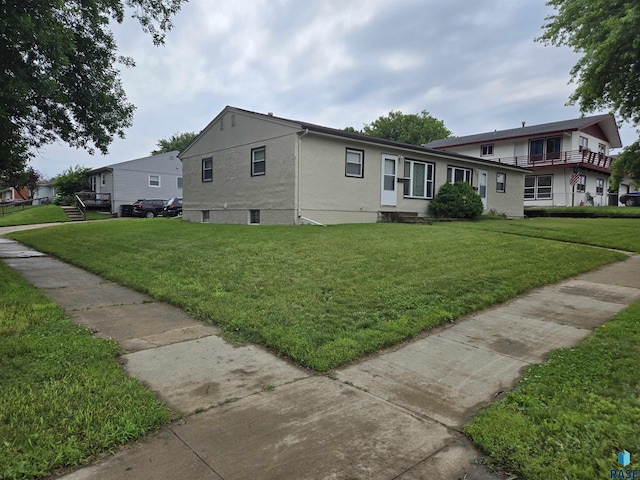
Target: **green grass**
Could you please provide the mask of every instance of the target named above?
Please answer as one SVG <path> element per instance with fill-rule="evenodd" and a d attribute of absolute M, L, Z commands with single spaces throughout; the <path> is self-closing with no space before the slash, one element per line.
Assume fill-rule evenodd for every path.
<path fill-rule="evenodd" d="M 530 480 L 565 479 L 582 479 L 586 480 L 610 478 L 610 471 L 622 468 L 616 462 L 616 453 L 624 449 L 632 453 L 632 465 L 625 468 L 638 469 L 637 452 L 640 452 L 640 436 L 637 429 L 640 424 L 640 308 L 640 301 L 619 314 L 574 348 L 556 351 L 550 354 L 545 364 L 529 368 L 517 387 L 503 399 L 480 413 L 466 427 L 466 432 L 488 456 L 488 463 L 494 468 L 514 473 Z"/>
<path fill-rule="evenodd" d="M 259 343 L 305 366 L 324 371 L 406 339 L 423 330 L 505 300 L 530 289 L 624 258 L 620 253 L 540 239 L 507 235 L 451 223 L 422 226 L 392 224 L 346 225 L 325 228 L 211 225 L 159 219 L 138 222 L 120 221 L 66 225 L 53 236 L 43 230 L 13 233 L 12 237 L 117 282 L 182 307 L 193 316 L 221 326 L 228 338 Z"/>
<path fill-rule="evenodd" d="M 56 469 L 86 463 L 103 452 L 114 449 L 169 420 L 169 413 L 155 397 L 120 369 L 116 360 L 119 350 L 115 342 L 93 338 L 89 331 L 73 324 L 58 305 L 50 302 L 36 289 L 28 284 L 15 272 L 0 261 L 2 281 L 0 288 L 0 479 L 30 479 L 49 475 Z"/>
<path fill-rule="evenodd" d="M 525 208 L 525 216 L 529 212 L 544 212 L 552 216 L 555 214 L 564 214 L 571 213 L 584 214 L 584 213 L 593 215 L 599 217 L 633 217 L 640 218 L 640 208 L 634 207 L 606 206 L 577 206 L 575 207 L 529 207 Z"/>
<path fill-rule="evenodd" d="M 513 234 L 519 236 L 549 239 L 622 250 L 632 252 L 640 252 L 640 219 L 632 218 L 552 218 L 546 217 L 517 220 L 483 220 L 475 222 L 460 222 L 452 224 L 453 227 L 464 229 L 472 229 Z"/>
<path fill-rule="evenodd" d="M 43 223 L 66 222 L 70 221 L 60 206 L 52 205 L 46 205 L 44 206 L 38 206 L 22 208 L 23 207 L 15 207 L 10 213 L 0 216 L 0 227 L 5 226 L 11 226 Z"/>

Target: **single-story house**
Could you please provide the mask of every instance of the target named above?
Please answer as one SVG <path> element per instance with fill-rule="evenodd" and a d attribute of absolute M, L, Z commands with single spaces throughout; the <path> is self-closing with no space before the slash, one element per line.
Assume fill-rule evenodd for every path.
<path fill-rule="evenodd" d="M 54 185 L 52 180 L 42 180 L 37 183 L 36 189 L 34 193 L 34 199 L 33 204 L 36 205 L 48 204 L 55 198 L 56 194 Z"/>
<path fill-rule="evenodd" d="M 164 153 L 108 165 L 91 170 L 87 173 L 90 182 L 91 194 L 85 196 L 93 207 L 107 206 L 112 213 L 120 213 L 120 205 L 129 205 L 139 199 L 148 198 L 161 198 L 182 197 L 182 163 L 178 158 L 178 150 Z"/>
<path fill-rule="evenodd" d="M 502 165 L 516 165 L 532 170 L 526 177 L 523 194 L 525 206 L 575 206 L 584 204 L 609 205 L 609 182 L 612 161 L 611 150 L 622 147 L 619 131 L 613 116 L 606 114 L 530 126 L 524 124 L 517 128 L 438 140 L 425 145 L 429 148 L 472 156 L 495 162 Z M 629 188 L 628 181 L 621 186 L 621 193 Z M 612 195 L 613 204 L 618 205 L 616 196 Z"/>
<path fill-rule="evenodd" d="M 528 170 L 517 165 L 501 164 L 481 158 L 406 144 L 240 109 L 228 106 L 221 111 L 179 156 L 183 163 L 184 189 L 183 218 L 188 221 L 245 224 L 284 224 L 319 223 L 328 224 L 374 222 L 400 215 L 426 216 L 429 202 L 445 182 L 466 181 L 476 188 L 483 201 L 486 211 L 494 211 L 511 218 L 523 217 L 524 178 Z"/>
<path fill-rule="evenodd" d="M 28 187 L 21 187 L 17 189 L 13 187 L 9 187 L 0 191 L 0 201 L 3 203 L 7 203 L 23 201 L 30 199 Z"/>

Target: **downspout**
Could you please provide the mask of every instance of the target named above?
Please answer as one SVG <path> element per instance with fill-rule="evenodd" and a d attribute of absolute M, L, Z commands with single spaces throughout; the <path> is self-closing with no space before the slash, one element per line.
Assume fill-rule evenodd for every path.
<path fill-rule="evenodd" d="M 301 200 L 300 193 L 301 171 L 301 141 L 303 137 L 309 133 L 309 131 L 306 127 L 303 133 L 299 137 L 298 142 L 297 163 L 297 167 L 298 175 L 296 188 L 297 202 L 297 218 L 301 218 L 301 208 L 300 204 Z"/>

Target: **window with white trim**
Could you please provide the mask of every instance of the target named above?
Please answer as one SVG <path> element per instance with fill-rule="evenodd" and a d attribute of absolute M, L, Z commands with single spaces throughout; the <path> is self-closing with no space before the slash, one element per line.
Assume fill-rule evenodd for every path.
<path fill-rule="evenodd" d="M 496 175 L 496 192 L 500 193 L 504 193 L 506 190 L 506 173 L 500 172 L 499 171 Z"/>
<path fill-rule="evenodd" d="M 364 151 L 350 148 L 346 148 L 345 161 L 345 176 L 350 177 L 355 177 L 362 178 L 364 173 Z"/>
<path fill-rule="evenodd" d="M 431 199 L 434 194 L 434 174 L 435 164 L 409 159 L 404 159 L 404 197 Z"/>
<path fill-rule="evenodd" d="M 251 176 L 258 176 L 265 175 L 266 169 L 266 149 L 263 145 L 263 147 L 255 148 L 251 150 Z"/>
<path fill-rule="evenodd" d="M 472 169 L 460 167 L 452 166 L 447 166 L 447 183 L 465 182 L 472 185 Z"/>
<path fill-rule="evenodd" d="M 90 179 L 90 185 L 91 191 L 95 192 L 96 191 L 97 177 L 98 176 L 91 176 Z"/>
<path fill-rule="evenodd" d="M 596 193 L 597 195 L 601 195 L 604 194 L 604 190 L 605 180 L 601 178 L 597 178 L 599 179 L 596 179 Z"/>
<path fill-rule="evenodd" d="M 524 199 L 552 199 L 552 175 L 541 175 L 539 176 L 525 176 Z"/>
<path fill-rule="evenodd" d="M 101 185 L 104 186 L 106 185 L 106 176 L 103 172 L 103 174 L 101 174 Z"/>
<path fill-rule="evenodd" d="M 160 187 L 161 185 L 160 175 L 149 174 L 148 179 L 148 186 L 151 187 Z"/>
<path fill-rule="evenodd" d="M 183 177 L 179 176 L 178 178 L 177 176 L 177 185 L 176 185 L 178 189 L 182 189 L 183 187 Z"/>
<path fill-rule="evenodd" d="M 580 136 L 579 139 L 579 151 L 581 152 L 584 150 L 588 150 L 588 138 L 583 136 Z"/>
<path fill-rule="evenodd" d="M 492 144 L 484 144 L 486 145 L 481 145 L 481 155 L 484 156 L 490 156 L 494 154 L 494 145 Z"/>
<path fill-rule="evenodd" d="M 202 181 L 205 182 L 211 182 L 213 178 L 212 171 L 212 157 L 207 157 L 202 159 Z"/>
<path fill-rule="evenodd" d="M 576 192 L 585 192 L 586 190 L 586 176 L 584 175 L 580 175 L 577 183 L 576 184 Z"/>

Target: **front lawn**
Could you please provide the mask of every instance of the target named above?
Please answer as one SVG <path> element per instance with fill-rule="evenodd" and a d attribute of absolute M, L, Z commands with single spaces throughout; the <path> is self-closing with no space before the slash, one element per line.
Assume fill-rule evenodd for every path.
<path fill-rule="evenodd" d="M 529 480 L 637 478 L 638 460 L 637 456 L 640 451 L 640 374 L 640 301 L 619 314 L 574 348 L 552 352 L 544 365 L 530 367 L 517 387 L 502 400 L 483 411 L 466 426 L 466 432 L 488 456 L 488 462 L 492 467 L 517 474 Z M 622 468 L 617 462 L 617 453 L 623 450 L 631 452 L 631 465 Z M 611 477 L 611 470 L 616 470 L 616 477 Z M 627 468 L 632 472 L 627 476 Z"/>
<path fill-rule="evenodd" d="M 528 207 L 524 209 L 525 216 L 548 216 L 552 217 L 557 216 L 567 216 L 574 215 L 577 217 L 609 217 L 613 218 L 624 217 L 640 217 L 640 208 L 632 207 L 610 206 L 576 206 L 574 207 Z"/>
<path fill-rule="evenodd" d="M 562 241 L 617 249 L 632 252 L 640 252 L 640 218 L 588 218 L 532 218 L 517 220 L 485 220 L 474 222 L 459 222 L 452 225 L 456 227 L 514 234 L 515 235 L 558 240 Z"/>
<path fill-rule="evenodd" d="M 12 207 L 11 210 L 5 208 L 5 214 L 0 217 L 0 227 L 22 225 L 45 223 L 64 222 L 68 222 L 69 219 L 64 212 L 61 207 L 54 205 L 45 205 L 43 206 Z"/>
<path fill-rule="evenodd" d="M 11 237 L 117 282 L 179 306 L 196 317 L 221 326 L 228 338 L 259 343 L 305 366 L 324 371 L 406 339 L 423 330 L 505 300 L 537 286 L 551 283 L 626 257 L 621 253 L 535 238 L 515 236 L 454 223 L 420 226 L 393 224 L 345 225 L 324 228 L 308 226 L 290 227 L 215 225 L 158 219 L 137 222 L 121 221 L 66 225 L 53 236 L 44 229 L 13 233 Z"/>
<path fill-rule="evenodd" d="M 27 479 L 51 475 L 55 469 L 83 464 L 95 458 L 101 453 L 114 449 L 169 420 L 169 413 L 156 397 L 120 369 L 116 359 L 120 349 L 115 342 L 93 338 L 90 332 L 72 323 L 61 307 L 47 300 L 40 291 L 26 283 L 19 274 L 0 262 L 1 287 L 0 296 L 0 479 Z"/>

